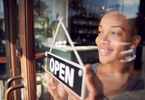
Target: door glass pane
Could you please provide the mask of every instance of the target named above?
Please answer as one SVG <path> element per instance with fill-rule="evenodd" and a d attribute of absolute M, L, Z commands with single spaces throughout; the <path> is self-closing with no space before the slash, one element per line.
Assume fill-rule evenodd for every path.
<path fill-rule="evenodd" d="M 41 100 L 45 100 L 50 97 L 48 97 L 48 93 L 47 89 L 46 80 L 44 68 L 45 64 L 45 56 L 42 57 L 41 55 L 45 55 L 44 54 L 45 51 L 49 51 L 51 43 L 52 43 L 52 39 L 54 35 L 57 25 L 56 19 L 56 15 L 59 11 L 64 18 L 63 22 L 64 22 L 66 26 L 66 19 L 65 21 L 66 15 L 66 9 L 64 8 L 66 5 L 66 1 L 64 0 L 63 1 L 57 0 L 34 0 L 34 25 L 35 43 L 36 61 L 36 80 L 38 84 L 38 81 L 44 82 L 42 83 L 44 84 L 37 85 L 37 94 L 38 98 L 43 99 Z M 66 41 L 66 37 L 62 29 L 63 28 L 60 28 L 58 36 L 57 35 L 56 41 Z M 41 85 L 43 86 L 41 87 L 40 85 Z M 45 78 L 43 78 L 44 76 Z M 43 88 L 44 87 L 46 88 Z"/>
<path fill-rule="evenodd" d="M 64 18 L 64 22 L 65 24 L 66 13 L 66 9 L 64 7 L 65 7 L 66 3 L 65 0 L 61 1 L 57 0 L 34 0 L 34 25 L 35 41 L 35 47 L 36 52 L 40 51 L 44 51 L 49 50 L 45 47 L 49 47 L 50 43 L 51 45 L 52 39 L 53 38 L 57 25 L 56 19 L 56 15 L 59 11 Z M 60 29 L 59 34 L 58 38 L 57 36 L 57 41 L 60 40 L 65 40 L 66 38 L 62 30 L 63 29 Z M 59 3 L 59 7 L 58 5 Z M 65 6 L 63 7 L 61 6 Z"/>
<path fill-rule="evenodd" d="M 4 15 L 4 11 L 3 0 L 0 0 L 0 56 L 3 57 L 1 56 L 6 56 L 5 47 L 5 33 L 4 35 L 5 31 L 5 27 L 4 24 L 5 26 Z"/>
<path fill-rule="evenodd" d="M 4 92 L 5 86 L 5 84 L 4 86 L 6 79 L 6 57 L 5 42 L 5 28 L 4 24 L 5 26 L 4 15 L 4 9 L 3 0 L 0 0 L 0 100 L 3 100 L 4 99 L 4 95 L 5 91 Z"/>
<path fill-rule="evenodd" d="M 106 50 L 98 51 L 100 50 L 96 47 L 99 47 L 99 45 L 96 38 L 99 38 L 98 34 L 100 34 L 103 32 L 100 33 L 100 23 L 103 16 L 113 11 L 118 13 L 121 15 L 123 15 L 126 20 L 125 22 L 121 19 L 119 19 L 118 23 L 122 22 L 123 24 L 122 25 L 126 28 L 120 28 L 123 30 L 127 30 L 127 26 L 124 26 L 127 21 L 130 28 L 131 33 L 130 31 L 126 34 L 131 34 L 125 41 L 125 38 L 119 38 L 123 35 L 116 36 L 118 32 L 118 30 L 114 32 L 110 31 L 105 31 L 104 33 L 110 32 L 111 36 L 109 42 L 118 39 L 120 39 L 119 46 L 120 44 L 119 48 L 123 48 L 126 45 L 128 45 L 129 39 L 133 39 L 131 38 L 136 34 L 140 35 L 141 36 L 141 40 L 137 47 L 134 48 L 128 51 L 127 50 L 129 49 L 122 50 L 124 55 L 123 60 L 121 58 L 119 59 L 117 54 L 121 53 L 119 52 L 108 57 L 109 60 L 114 57 L 113 61 L 117 59 L 118 62 L 122 61 L 129 62 L 132 67 L 136 70 L 142 71 L 145 72 L 145 36 L 145 16 L 144 7 L 145 2 L 142 0 L 102 0 L 104 1 L 96 0 L 64 0 L 60 2 L 59 0 L 35 0 L 34 5 L 34 22 L 35 42 L 35 46 L 36 54 L 47 51 L 49 51 L 56 28 L 57 27 L 56 16 L 56 15 L 59 11 L 63 17 L 63 22 L 65 25 L 70 35 L 73 42 L 76 47 L 81 58 L 84 64 L 86 63 L 90 63 L 92 64 L 97 62 L 102 63 L 100 55 L 101 55 L 100 52 L 101 52 L 103 56 L 107 59 L 107 56 L 104 54 L 108 55 L 108 51 Z M 60 27 L 52 53 L 53 53 L 59 56 L 78 63 L 78 62 L 72 50 L 63 30 L 62 27 Z M 44 58 L 40 58 L 36 60 L 37 73 L 44 73 L 45 60 L 45 56 Z M 113 51 L 115 51 L 114 45 L 109 44 L 107 47 Z M 65 42 L 63 45 L 63 41 L 66 41 L 66 45 Z M 108 19 L 105 21 L 107 24 Z M 131 93 L 135 91 L 129 91 Z M 130 96 L 133 97 L 133 95 Z M 111 16 L 110 19 L 111 21 Z M 115 78 L 114 81 L 115 83 Z"/>
<path fill-rule="evenodd" d="M 7 91 L 5 90 L 6 88 L 5 88 L 5 83 L 8 79 L 12 77 L 12 74 L 13 72 L 12 72 L 12 64 L 11 64 L 11 51 L 10 51 L 11 49 L 10 48 L 12 47 L 10 47 L 10 43 L 11 43 L 10 39 L 9 39 L 10 37 L 9 36 L 10 36 L 9 31 L 11 30 L 9 28 L 10 28 L 10 23 L 9 22 L 10 20 L 9 20 L 9 16 L 4 16 L 5 11 L 9 11 L 9 7 L 7 6 L 8 1 L 0 0 L 0 100 L 4 100 L 4 96 L 6 91 Z M 19 30 L 18 30 L 18 3 L 17 0 L 14 0 L 14 5 L 15 5 L 15 8 L 14 9 L 15 9 L 15 12 L 14 11 L 15 19 L 12 20 L 16 20 L 15 25 L 13 24 L 15 26 L 15 34 L 16 34 L 16 38 L 15 38 L 17 44 L 16 44 L 16 47 L 19 47 L 19 41 L 18 41 L 18 32 Z M 18 66 L 16 70 L 17 70 L 17 75 L 21 75 L 20 66 L 19 66 L 19 58 L 16 58 L 17 59 L 17 62 L 16 61 L 17 65 Z M 20 90 L 18 90 L 19 93 L 16 94 L 18 95 L 18 99 L 20 99 Z M 5 49 L 8 48 L 10 49 L 9 51 Z M 22 83 L 20 81 L 18 83 Z M 12 100 L 14 96 L 12 96 Z M 9 14 L 9 12 L 6 13 Z M 6 53 L 8 54 L 6 55 Z M 8 52 L 5 51 L 8 51 Z M 15 45 L 15 44 L 14 44 Z"/>

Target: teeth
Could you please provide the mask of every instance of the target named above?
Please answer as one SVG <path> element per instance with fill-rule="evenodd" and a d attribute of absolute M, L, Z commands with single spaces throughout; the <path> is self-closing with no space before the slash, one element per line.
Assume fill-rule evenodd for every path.
<path fill-rule="evenodd" d="M 108 52 L 108 50 L 106 50 L 100 49 L 101 52 Z"/>

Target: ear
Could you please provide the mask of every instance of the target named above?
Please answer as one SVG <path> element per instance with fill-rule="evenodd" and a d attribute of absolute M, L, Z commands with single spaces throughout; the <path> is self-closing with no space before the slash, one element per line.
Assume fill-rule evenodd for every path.
<path fill-rule="evenodd" d="M 141 36 L 140 35 L 136 35 L 136 37 L 135 35 L 132 41 L 131 47 L 132 49 L 137 47 L 139 44 L 141 40 Z"/>

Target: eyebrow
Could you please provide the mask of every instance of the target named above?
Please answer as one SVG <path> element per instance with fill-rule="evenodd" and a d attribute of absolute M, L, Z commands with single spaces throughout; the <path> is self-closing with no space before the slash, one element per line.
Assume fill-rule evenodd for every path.
<path fill-rule="evenodd" d="M 124 32 L 125 30 L 123 27 L 119 26 L 110 26 L 113 27 L 118 27 L 122 29 Z"/>
<path fill-rule="evenodd" d="M 111 26 L 111 27 L 115 28 L 113 27 L 118 27 L 122 29 L 124 32 L 125 30 L 123 27 L 119 26 Z M 100 24 L 99 27 L 102 27 Z"/>
<path fill-rule="evenodd" d="M 100 24 L 99 27 L 102 27 Z"/>

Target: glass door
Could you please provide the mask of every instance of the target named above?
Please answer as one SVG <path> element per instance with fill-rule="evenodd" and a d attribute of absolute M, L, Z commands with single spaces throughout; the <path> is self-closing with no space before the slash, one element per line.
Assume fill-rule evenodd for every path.
<path fill-rule="evenodd" d="M 8 96 L 9 99 L 16 100 L 21 100 L 19 99 L 28 100 L 36 100 L 36 78 L 35 59 L 35 55 L 34 38 L 34 34 L 33 29 L 34 31 L 33 22 L 33 0 L 1 0 L 1 1 L 4 5 L 4 16 L 5 17 L 1 16 L 3 18 L 1 22 L 4 22 L 5 30 L 5 41 L 2 39 L 1 38 L 2 43 L 0 44 L 4 44 L 4 42 L 5 42 L 6 54 L 0 58 L 1 62 L 2 63 L 7 63 L 6 69 L 6 76 L 7 76 L 5 81 L 9 82 L 8 86 L 6 83 L 5 100 Z M 23 86 L 23 88 L 21 92 L 22 96 L 20 94 L 20 87 L 18 90 L 18 85 L 21 85 L 21 89 Z M 13 84 L 11 85 L 9 81 L 7 80 L 13 80 Z M 14 90 L 14 92 L 7 92 L 13 88 Z M 17 81 L 16 79 L 21 79 L 21 81 Z M 5 60 L 5 61 L 1 61 L 3 60 Z M 1 8 L 3 7 L 2 5 Z M 4 31 L 3 32 L 0 33 L 3 33 Z"/>

